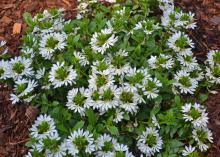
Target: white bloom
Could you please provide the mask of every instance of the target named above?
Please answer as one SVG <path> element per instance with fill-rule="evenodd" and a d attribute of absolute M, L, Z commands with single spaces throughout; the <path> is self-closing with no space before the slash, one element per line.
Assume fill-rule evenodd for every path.
<path fill-rule="evenodd" d="M 179 53 L 183 55 L 186 55 L 190 53 L 191 52 L 191 48 L 194 48 L 194 44 L 190 38 L 184 33 L 179 31 L 179 32 L 174 33 L 168 40 L 168 41 L 167 45 L 168 43 L 169 48 L 173 49 L 174 51 Z"/>
<path fill-rule="evenodd" d="M 85 109 L 89 107 L 89 103 L 87 99 L 88 95 L 89 97 L 88 89 L 84 89 L 84 87 L 80 88 L 74 88 L 68 92 L 67 100 L 68 100 L 67 104 L 65 105 L 69 108 L 67 109 L 73 110 L 76 114 L 77 112 L 82 116 L 86 115 L 85 114 Z"/>
<path fill-rule="evenodd" d="M 198 81 L 195 79 L 191 78 L 189 73 L 184 70 L 181 70 L 177 72 L 174 76 L 175 83 L 173 83 L 174 87 L 178 88 L 180 91 L 180 93 L 185 93 L 185 94 L 189 93 L 190 94 L 194 94 L 194 92 L 195 92 L 198 85 Z"/>
<path fill-rule="evenodd" d="M 215 65 L 215 66 L 208 68 L 210 67 L 206 67 L 206 76 L 209 82 L 212 83 L 216 84 L 220 84 L 220 65 Z"/>
<path fill-rule="evenodd" d="M 207 58 L 206 62 L 212 67 L 217 64 L 218 65 L 220 65 L 220 51 L 218 50 L 213 50 L 209 51 L 209 53 L 207 54 Z"/>
<path fill-rule="evenodd" d="M 134 157 L 132 153 L 128 151 L 128 147 L 125 145 L 117 143 L 114 147 L 115 149 L 115 156 L 117 157 L 118 156 L 133 157 Z"/>
<path fill-rule="evenodd" d="M 162 149 L 163 142 L 161 137 L 160 137 L 157 129 L 149 127 L 151 128 L 146 128 L 146 131 L 145 131 L 138 137 L 137 146 L 140 151 L 148 156 L 151 156 L 155 154 L 155 153 L 160 151 L 160 149 Z"/>
<path fill-rule="evenodd" d="M 35 55 L 35 53 L 33 49 L 34 48 L 25 48 L 27 49 L 22 49 L 22 53 L 23 53 L 30 58 L 32 58 L 33 59 Z"/>
<path fill-rule="evenodd" d="M 54 87 L 55 88 L 60 87 L 64 85 L 67 86 L 68 84 L 71 85 L 76 82 L 75 81 L 75 80 L 77 76 L 76 72 L 72 67 L 72 66 L 67 67 L 67 66 L 63 65 L 66 63 L 62 62 L 62 63 L 57 62 L 57 63 L 53 65 L 49 74 L 49 80 L 52 84 Z"/>
<path fill-rule="evenodd" d="M 126 111 L 130 113 L 136 113 L 138 108 L 138 100 L 140 100 L 140 95 L 138 95 L 138 93 L 134 91 L 133 92 L 126 90 L 126 87 L 121 87 L 119 88 L 118 88 L 116 92 L 118 93 L 117 96 L 120 107 Z"/>
<path fill-rule="evenodd" d="M 60 144 L 61 145 L 56 146 L 53 148 L 51 149 L 53 150 L 47 149 L 46 149 L 45 153 L 46 157 L 64 157 L 66 154 L 67 148 L 66 147 L 66 143 L 64 142 Z M 57 140 L 55 139 L 51 139 L 50 137 L 50 140 Z M 60 138 L 56 139 L 59 140 L 59 139 Z"/>
<path fill-rule="evenodd" d="M 114 34 L 112 29 L 111 28 L 100 30 L 102 31 L 100 33 L 97 33 L 97 32 L 93 34 L 90 44 L 91 44 L 92 48 L 95 53 L 98 52 L 102 54 L 104 54 L 107 49 L 115 45 L 115 44 L 118 40 L 118 37 Z"/>
<path fill-rule="evenodd" d="M 0 56 L 5 54 L 8 53 L 8 48 L 6 46 L 6 41 L 2 40 L 0 43 Z"/>
<path fill-rule="evenodd" d="M 93 154 L 91 153 L 95 151 L 94 138 L 93 140 L 93 135 L 88 132 L 83 130 L 79 129 L 76 131 L 72 132 L 70 136 L 69 135 L 66 142 L 68 153 L 74 156 L 77 156 L 80 151 L 84 152 L 88 154 Z"/>
<path fill-rule="evenodd" d="M 32 128 L 30 128 L 30 134 L 33 138 L 40 139 L 44 139 L 48 137 L 48 138 L 53 137 L 58 137 L 57 130 L 56 130 L 54 121 L 50 116 L 46 115 L 40 115 L 32 126 Z"/>
<path fill-rule="evenodd" d="M 137 90 L 138 87 L 139 89 L 142 85 L 143 81 L 149 79 L 150 77 L 149 72 L 148 74 L 148 69 L 144 68 L 137 69 L 136 67 L 132 68 L 133 67 L 130 67 L 126 75 L 127 76 L 125 76 L 128 81 L 128 83 L 124 83 L 124 85 L 126 85 L 127 90 L 132 91 L 132 92 Z"/>
<path fill-rule="evenodd" d="M 138 22 L 135 26 L 134 30 L 143 30 L 146 35 L 150 35 L 151 34 L 156 30 L 160 28 L 158 25 L 159 24 L 154 24 L 154 21 L 152 20 L 146 20 L 148 21 L 143 20 L 143 21 Z"/>
<path fill-rule="evenodd" d="M 185 146 L 185 148 L 182 152 L 183 157 L 184 156 L 188 156 L 195 151 L 196 148 L 191 146 L 190 144 L 189 146 Z"/>
<path fill-rule="evenodd" d="M 10 60 L 10 67 L 9 65 L 10 69 L 10 77 L 14 79 L 15 80 L 22 77 L 22 76 L 26 76 L 28 77 L 33 75 L 34 73 L 34 72 L 31 66 L 32 62 L 32 60 L 31 59 L 27 59 L 23 57 L 19 57 L 21 56 L 17 57 L 16 57 Z"/>
<path fill-rule="evenodd" d="M 74 55 L 79 62 L 80 65 L 83 66 L 89 65 L 89 61 L 88 60 L 83 53 L 84 52 L 74 52 Z"/>
<path fill-rule="evenodd" d="M 107 2 L 112 3 L 116 3 L 116 0 L 104 0 Z"/>
<path fill-rule="evenodd" d="M 155 115 L 153 115 L 152 118 L 152 122 L 155 128 L 156 126 L 159 130 L 160 128 L 160 126 Z"/>
<path fill-rule="evenodd" d="M 141 87 L 144 95 L 146 95 L 148 99 L 153 99 L 157 97 L 158 97 L 159 93 L 158 95 L 159 91 L 159 88 L 162 87 L 162 83 L 158 80 L 156 79 L 158 78 L 151 78 L 147 79 L 144 79 L 142 82 L 143 85 Z"/>
<path fill-rule="evenodd" d="M 31 95 L 31 91 L 32 93 L 34 89 L 37 85 L 37 83 L 33 80 L 21 79 L 17 79 L 19 80 L 15 81 L 15 86 L 13 90 L 14 92 L 10 95 L 10 99 L 12 102 L 12 104 L 14 104 L 22 100 L 26 102 L 30 102 L 33 98 L 35 96 Z"/>
<path fill-rule="evenodd" d="M 0 80 L 4 80 L 8 78 L 9 76 L 10 78 L 10 71 L 9 73 L 10 67 L 10 65 L 8 61 L 5 61 L 1 60 L 0 63 Z"/>
<path fill-rule="evenodd" d="M 116 112 L 114 117 L 113 122 L 117 123 L 121 122 L 124 117 L 123 118 L 124 112 L 118 109 L 116 109 L 116 111 L 114 112 Z"/>
<path fill-rule="evenodd" d="M 96 157 L 114 157 L 115 155 L 115 146 L 118 144 L 116 140 L 110 136 L 106 134 L 103 135 L 99 137 L 98 138 L 95 142 L 96 146 L 96 151 L 95 153 Z M 105 150 L 102 149 L 105 148 Z"/>
<path fill-rule="evenodd" d="M 56 51 L 60 51 L 64 49 L 66 45 L 65 41 L 67 36 L 65 35 L 67 34 L 61 33 L 63 34 L 59 33 L 50 33 L 48 34 L 44 34 L 43 33 L 42 38 L 40 42 L 40 52 L 39 52 L 42 56 L 43 58 L 47 59 L 51 59 L 51 58 Z"/>
<path fill-rule="evenodd" d="M 177 56 L 177 60 L 179 61 L 182 66 L 183 66 L 188 70 L 193 70 L 197 68 L 199 66 L 195 57 L 192 56 L 192 54 L 188 55 L 183 55 L 185 56 L 181 55 L 178 54 Z"/>
<path fill-rule="evenodd" d="M 188 103 L 183 106 L 182 107 L 183 118 L 186 122 L 188 121 L 193 123 L 194 127 L 206 127 L 208 122 L 208 115 L 205 111 L 205 110 L 201 105 L 196 103 L 193 105 L 190 103 Z"/>
<path fill-rule="evenodd" d="M 210 147 L 207 145 L 210 141 L 210 143 L 214 143 L 213 142 L 212 132 L 207 128 L 195 128 L 192 133 L 193 134 L 192 136 L 194 140 L 198 143 L 198 146 L 201 151 L 208 151 L 206 150 Z"/>
<path fill-rule="evenodd" d="M 190 12 L 188 13 L 184 13 L 181 11 L 177 13 L 176 16 L 178 18 L 175 23 L 175 27 L 185 27 L 187 29 L 195 29 L 196 27 L 196 23 L 194 21 L 194 13 Z"/>
<path fill-rule="evenodd" d="M 100 96 L 101 100 L 99 104 L 96 107 L 102 112 L 108 111 L 110 109 L 115 108 L 119 105 L 118 102 L 116 95 L 120 94 L 118 93 L 117 92 L 117 86 L 109 86 L 111 87 L 107 88 L 100 89 Z"/>
<path fill-rule="evenodd" d="M 45 67 L 41 68 L 36 71 L 36 76 L 35 74 L 36 79 L 40 79 L 44 76 L 45 72 Z"/>
<path fill-rule="evenodd" d="M 108 53 L 107 62 L 111 63 L 111 65 L 113 69 L 115 74 L 119 76 L 123 76 L 122 77 L 128 72 L 130 67 L 129 64 L 130 63 L 127 63 L 128 52 L 127 52 L 124 50 L 120 49 L 120 50 L 116 52 L 117 53 L 113 55 L 109 54 Z"/>
<path fill-rule="evenodd" d="M 90 67 L 92 67 L 92 72 L 96 74 L 103 73 L 105 75 L 114 75 L 114 70 L 112 66 L 108 61 L 103 60 L 101 61 L 96 61 L 92 63 L 94 64 Z"/>
<path fill-rule="evenodd" d="M 94 90 L 100 89 L 103 88 L 107 88 L 113 85 L 115 80 L 114 79 L 113 75 L 110 74 L 106 75 L 102 72 L 98 73 L 99 74 L 92 73 L 92 75 L 90 75 L 90 79 L 88 80 L 89 84 L 89 88 L 93 89 Z"/>
<path fill-rule="evenodd" d="M 161 68 L 161 67 L 166 69 L 170 69 L 172 68 L 174 64 L 174 59 L 173 61 L 172 56 L 168 55 L 160 54 L 160 56 L 159 57 L 155 56 L 151 56 L 151 57 L 152 58 L 148 59 L 148 63 L 151 68 L 154 69 Z"/>

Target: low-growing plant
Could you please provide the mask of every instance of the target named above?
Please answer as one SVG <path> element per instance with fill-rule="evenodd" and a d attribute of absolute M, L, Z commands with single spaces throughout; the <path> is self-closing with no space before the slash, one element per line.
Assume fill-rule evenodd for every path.
<path fill-rule="evenodd" d="M 129 0 L 117 2 L 109 0 L 107 5 L 96 0 L 79 0 L 76 19 L 65 21 L 63 9 L 46 10 L 33 17 L 28 13 L 23 14 L 28 27 L 22 39 L 21 56 L 9 59 L 5 54 L 1 55 L 0 70 L 0 76 L 1 82 L 6 83 L 14 89 L 10 99 L 14 105 L 19 102 L 30 103 L 40 108 L 42 113 L 37 119 L 30 130 L 30 140 L 25 144 L 31 149 L 26 157 L 60 157 L 69 156 L 88 157 L 92 156 L 101 157 L 126 157 L 141 156 L 174 157 L 182 156 L 199 157 L 201 153 L 207 151 L 213 141 L 212 134 L 208 127 L 208 115 L 203 105 L 208 96 L 208 92 L 213 92 L 214 87 L 220 83 L 220 51 L 216 50 L 209 53 L 206 64 L 199 64 L 193 54 L 194 43 L 187 34 L 189 29 L 195 29 L 196 25 L 193 19 L 194 13 L 183 13 L 179 8 L 175 8 L 172 0 L 149 0 L 133 1 Z"/>

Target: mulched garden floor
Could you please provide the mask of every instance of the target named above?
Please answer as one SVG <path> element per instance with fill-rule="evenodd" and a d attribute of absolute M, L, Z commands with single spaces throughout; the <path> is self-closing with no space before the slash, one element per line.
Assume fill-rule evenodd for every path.
<path fill-rule="evenodd" d="M 1 85 L 0 88 L 0 157 L 22 157 L 28 152 L 24 145 L 28 138 L 28 129 L 36 118 L 39 111 L 35 108 L 31 106 L 23 104 L 11 105 L 9 99 L 10 89 Z M 75 15 L 76 0 L 0 0 L 0 39 L 4 39 L 8 42 L 7 46 L 8 46 L 11 54 L 18 55 L 19 51 L 20 39 L 26 27 L 21 16 L 25 12 L 29 12 L 33 15 L 38 12 L 48 8 L 54 8 L 61 7 L 66 9 L 66 18 L 68 19 L 74 17 Z M 191 37 L 196 44 L 195 54 L 200 61 L 204 61 L 206 57 L 207 52 L 212 49 L 220 49 L 220 0 L 180 0 L 176 5 L 181 7 L 183 10 L 195 12 L 198 28 L 190 33 Z M 203 156 L 208 157 L 220 157 L 220 87 L 219 89 L 219 93 L 215 95 L 211 95 L 206 103 L 209 114 L 210 122 L 209 127 L 213 132 L 215 141 L 212 147 L 208 153 Z M 13 27 L 16 22 L 22 25 L 21 33 L 13 34 Z"/>

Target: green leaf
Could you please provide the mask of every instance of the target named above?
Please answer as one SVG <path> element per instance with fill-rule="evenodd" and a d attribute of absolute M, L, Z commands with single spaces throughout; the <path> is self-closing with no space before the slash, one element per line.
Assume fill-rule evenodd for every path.
<path fill-rule="evenodd" d="M 93 110 L 92 109 L 88 109 L 87 111 L 86 109 L 86 115 L 88 118 L 89 124 L 91 125 L 95 125 L 97 121 L 96 115 L 95 114 Z"/>
<path fill-rule="evenodd" d="M 32 26 L 32 28 L 35 24 L 33 20 L 32 21 L 32 17 L 30 13 L 25 12 L 23 15 L 24 21 L 29 25 L 27 26 Z"/>
<path fill-rule="evenodd" d="M 203 94 L 201 94 L 199 95 L 199 99 L 201 103 L 205 102 L 208 98 L 209 94 L 207 93 Z"/>
<path fill-rule="evenodd" d="M 73 129 L 74 130 L 75 130 L 79 129 L 83 127 L 85 122 L 84 121 L 80 121 L 78 122 L 77 122 Z"/>
<path fill-rule="evenodd" d="M 113 126 L 108 126 L 107 128 L 109 132 L 113 135 L 119 135 L 119 132 L 117 127 Z"/>

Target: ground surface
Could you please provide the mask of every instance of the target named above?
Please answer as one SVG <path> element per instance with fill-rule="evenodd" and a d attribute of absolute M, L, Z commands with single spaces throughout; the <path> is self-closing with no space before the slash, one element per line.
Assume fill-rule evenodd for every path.
<path fill-rule="evenodd" d="M 24 145 L 28 138 L 28 129 L 36 117 L 38 112 L 38 110 L 33 107 L 23 104 L 19 104 L 15 106 L 12 106 L 9 100 L 10 89 L 4 87 L 0 87 L 0 157 L 22 157 L 27 151 Z M 70 18 L 75 16 L 75 9 L 76 4 L 75 0 L 0 0 L 0 39 L 8 40 L 8 46 L 10 49 L 10 53 L 18 56 L 19 52 L 18 46 L 20 45 L 20 39 L 26 26 L 23 22 L 22 15 L 25 12 L 29 12 L 33 15 L 38 12 L 48 8 L 61 7 L 66 9 L 66 18 Z M 195 54 L 199 60 L 204 61 L 206 53 L 211 49 L 220 49 L 220 0 L 178 0 L 180 1 L 176 4 L 185 10 L 194 12 L 196 15 L 198 27 L 195 31 L 190 32 L 192 38 L 196 44 Z M 206 157 L 220 157 L 220 89 L 218 95 L 211 95 L 206 103 L 210 119 L 210 128 L 214 132 L 215 141 L 208 154 L 205 154 Z M 15 23 L 21 23 L 22 28 L 20 34 L 13 34 L 13 27 Z"/>

